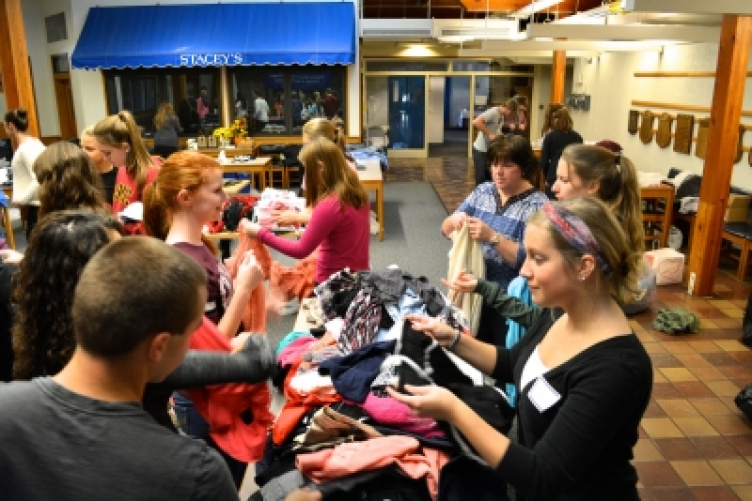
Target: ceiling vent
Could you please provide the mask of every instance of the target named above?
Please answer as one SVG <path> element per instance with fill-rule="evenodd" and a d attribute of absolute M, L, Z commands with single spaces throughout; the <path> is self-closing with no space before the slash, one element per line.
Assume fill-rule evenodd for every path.
<path fill-rule="evenodd" d="M 433 37 L 443 41 L 450 39 L 473 40 L 495 39 L 502 40 L 513 40 L 519 38 L 519 23 L 514 19 L 490 19 L 457 20 L 445 19 L 436 19 L 433 23 Z"/>
<path fill-rule="evenodd" d="M 360 36 L 366 40 L 370 39 L 393 40 L 405 40 L 415 38 L 430 38 L 432 35 L 432 19 L 362 19 L 360 23 Z"/>

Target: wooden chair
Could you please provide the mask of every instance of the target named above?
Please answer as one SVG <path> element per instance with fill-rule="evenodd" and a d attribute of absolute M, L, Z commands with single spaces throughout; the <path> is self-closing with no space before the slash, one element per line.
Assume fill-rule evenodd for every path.
<path fill-rule="evenodd" d="M 647 243 L 658 241 L 661 249 L 667 247 L 668 243 L 668 236 L 672 221 L 674 194 L 674 187 L 670 185 L 665 184 L 657 186 L 649 186 L 641 188 L 641 199 L 646 202 L 642 217 L 646 230 L 645 239 Z M 654 231 L 656 229 L 661 232 L 658 237 Z"/>
<path fill-rule="evenodd" d="M 726 244 L 731 244 L 726 246 L 729 257 L 739 262 L 739 264 L 736 275 L 738 279 L 743 281 L 745 278 L 749 261 L 749 255 L 752 250 L 752 225 L 748 222 L 732 222 L 730 223 L 725 223 L 722 235 L 722 242 Z"/>

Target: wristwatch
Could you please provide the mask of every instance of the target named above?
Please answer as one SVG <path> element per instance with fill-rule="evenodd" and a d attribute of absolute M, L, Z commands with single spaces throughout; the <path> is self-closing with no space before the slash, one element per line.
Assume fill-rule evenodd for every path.
<path fill-rule="evenodd" d="M 489 239 L 488 243 L 495 247 L 499 243 L 501 239 L 501 235 L 497 232 Z"/>

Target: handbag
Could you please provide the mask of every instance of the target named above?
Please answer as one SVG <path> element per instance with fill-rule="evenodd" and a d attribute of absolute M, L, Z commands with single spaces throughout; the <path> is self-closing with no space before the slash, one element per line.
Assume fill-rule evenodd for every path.
<path fill-rule="evenodd" d="M 254 208 L 259 199 L 258 195 L 235 195 L 224 202 L 222 208 L 222 221 L 226 230 L 231 231 L 236 231 L 239 225 L 240 221 L 244 218 L 252 219 Z"/>
<path fill-rule="evenodd" d="M 752 420 L 752 383 L 745 386 L 735 398 L 734 401 L 738 408 L 746 415 L 748 419 Z"/>

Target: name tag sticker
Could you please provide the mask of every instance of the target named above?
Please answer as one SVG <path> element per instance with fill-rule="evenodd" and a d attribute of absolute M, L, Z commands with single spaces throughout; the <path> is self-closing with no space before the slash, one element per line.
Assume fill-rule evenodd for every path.
<path fill-rule="evenodd" d="M 544 377 L 538 377 L 528 393 L 528 398 L 538 410 L 539 412 L 543 412 L 549 409 L 561 399 L 561 395 L 546 381 Z"/>

